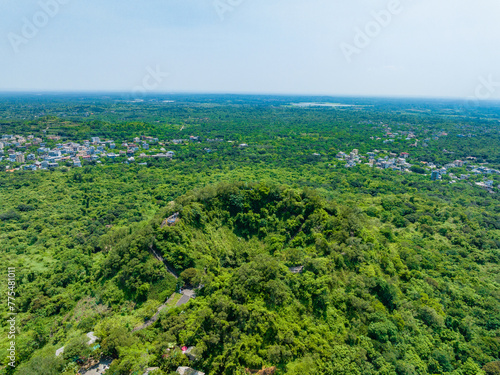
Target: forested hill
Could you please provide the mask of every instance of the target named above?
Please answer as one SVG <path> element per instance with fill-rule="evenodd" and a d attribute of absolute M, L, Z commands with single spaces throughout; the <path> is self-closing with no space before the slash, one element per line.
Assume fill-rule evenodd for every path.
<path fill-rule="evenodd" d="M 196 299 L 182 311 L 174 309 L 163 315 L 153 330 L 156 334 L 153 343 L 158 357 L 165 351 L 168 341 L 195 347 L 197 356 L 194 366 L 212 373 L 233 374 L 244 368 L 257 369 L 274 366 L 289 374 L 345 374 L 400 373 L 444 373 L 459 369 L 461 374 L 476 374 L 480 370 L 476 363 L 485 363 L 497 359 L 500 343 L 496 335 L 500 326 L 499 290 L 489 284 L 496 276 L 485 273 L 490 262 L 498 263 L 498 237 L 485 235 L 481 240 L 467 234 L 469 227 L 474 225 L 452 208 L 433 209 L 421 201 L 406 197 L 381 200 L 367 209 L 369 216 L 357 208 L 323 200 L 313 191 L 302 191 L 284 186 L 226 184 L 192 193 L 179 199 L 175 206 L 153 221 L 150 228 L 144 230 L 144 246 L 151 242 L 179 270 L 197 267 L 186 282 L 203 286 Z M 178 211 L 181 219 L 173 226 L 160 228 L 160 219 Z M 383 214 L 403 218 L 404 223 L 393 226 L 381 223 L 379 217 Z M 110 252 L 111 269 L 119 272 L 114 260 L 129 257 L 128 250 Z M 173 370 L 178 364 L 172 357 L 160 362 L 163 370 Z M 292 273 L 288 267 L 303 266 L 302 273 Z"/>
<path fill-rule="evenodd" d="M 460 207 L 432 202 L 406 194 L 368 199 L 356 206 L 323 198 L 315 190 L 263 183 L 224 183 L 189 192 L 164 208 L 149 222 L 110 232 L 101 243 L 104 256 L 88 268 L 94 281 L 92 292 L 98 304 L 112 307 L 94 314 L 82 329 L 92 328 L 100 338 L 102 353 L 116 358 L 109 370 L 111 374 L 141 373 L 149 364 L 159 367 L 163 373 L 170 374 L 180 365 L 187 365 L 210 374 L 244 374 L 246 369 L 275 368 L 277 374 L 483 374 L 481 367 L 498 359 L 500 318 L 498 278 L 498 232 L 482 230 L 484 223 L 462 214 Z M 175 289 L 175 280 L 151 254 L 152 248 L 183 276 L 176 283 L 196 288 L 197 297 L 183 306 L 163 309 L 157 322 L 144 330 L 132 332 L 140 323 L 137 315 L 146 317 Z M 67 366 L 62 358 L 55 360 L 47 347 L 42 355 L 36 355 L 17 373 L 36 374 L 41 363 L 61 369 Z M 25 291 L 22 299 L 33 315 L 43 313 L 34 303 L 43 304 L 40 298 Z M 84 345 L 78 346 L 78 335 L 65 344 L 73 348 L 73 355 L 84 357 L 90 355 Z M 194 347 L 192 363 L 178 348 L 183 346 Z M 178 218 L 169 225 L 163 220 L 178 212 Z"/>
<path fill-rule="evenodd" d="M 7 296 L 7 267 L 15 267 L 16 368 L 9 366 L 7 355 L 1 357 L 0 375 L 78 375 L 99 361 L 112 365 L 105 375 L 143 375 L 149 367 L 151 375 L 173 375 L 178 366 L 188 366 L 209 375 L 255 374 L 262 375 L 499 375 L 500 371 L 500 163 L 499 107 L 494 105 L 467 111 L 445 102 L 319 98 L 225 97 L 164 97 L 138 102 L 119 99 L 21 96 L 0 103 L 1 156 L 0 165 L 0 253 L 1 294 Z M 8 338 L 8 307 L 2 310 L 1 337 Z M 9 353 L 10 340 L 0 340 L 0 353 Z"/>

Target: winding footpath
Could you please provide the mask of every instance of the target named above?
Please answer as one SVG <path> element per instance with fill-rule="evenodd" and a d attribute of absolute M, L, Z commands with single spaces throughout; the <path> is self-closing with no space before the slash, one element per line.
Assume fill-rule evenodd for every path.
<path fill-rule="evenodd" d="M 133 329 L 132 332 L 139 331 L 146 328 L 150 326 L 157 321 L 161 312 L 175 297 L 176 293 L 173 293 L 167 300 L 164 304 L 160 306 L 155 314 L 142 325 Z M 179 278 L 174 269 L 158 252 L 154 250 L 153 245 L 150 245 L 149 249 L 152 255 L 158 260 L 162 262 L 165 266 L 168 272 L 177 279 Z M 182 294 L 181 298 L 177 302 L 175 306 L 177 307 L 182 305 L 188 302 L 191 298 L 195 298 L 195 293 L 193 289 L 184 289 L 179 293 Z"/>
<path fill-rule="evenodd" d="M 150 326 L 158 320 L 160 312 L 162 311 L 175 296 L 174 292 L 167 300 L 164 304 L 160 306 L 155 314 L 150 319 L 140 326 L 133 329 L 132 332 L 140 331 L 141 330 L 146 328 Z"/>

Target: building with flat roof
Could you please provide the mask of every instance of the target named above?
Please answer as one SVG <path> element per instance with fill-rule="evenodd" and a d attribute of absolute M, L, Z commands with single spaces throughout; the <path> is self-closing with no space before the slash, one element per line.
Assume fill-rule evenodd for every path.
<path fill-rule="evenodd" d="M 15 159 L 16 162 L 19 163 L 23 163 L 25 162 L 25 158 L 24 154 L 16 154 Z"/>

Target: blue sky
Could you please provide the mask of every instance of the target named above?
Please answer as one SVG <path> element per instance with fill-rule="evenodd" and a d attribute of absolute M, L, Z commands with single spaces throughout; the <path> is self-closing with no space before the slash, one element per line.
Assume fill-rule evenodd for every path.
<path fill-rule="evenodd" d="M 83 90 L 121 91 L 206 92 L 447 97 L 465 98 L 481 92 L 481 98 L 500 99 L 500 23 L 498 19 L 500 4 L 497 0 L 349 0 L 101 0 L 0 0 L 0 90 L 78 91 Z M 486 89 L 478 89 L 485 81 L 490 83 Z M 26 34 L 26 30 L 33 32 L 33 26 L 37 35 Z M 151 71 L 156 71 L 156 78 L 151 76 Z"/>

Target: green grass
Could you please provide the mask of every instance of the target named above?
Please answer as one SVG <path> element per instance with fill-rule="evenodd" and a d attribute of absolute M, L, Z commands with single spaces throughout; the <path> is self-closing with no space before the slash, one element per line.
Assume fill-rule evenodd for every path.
<path fill-rule="evenodd" d="M 183 294 L 178 293 L 174 293 L 174 294 L 173 298 L 170 299 L 166 305 L 170 308 L 175 307 L 175 306 L 180 299 L 181 299 L 182 295 Z"/>

